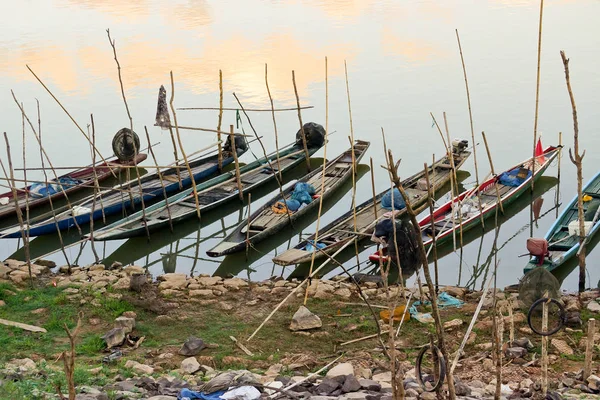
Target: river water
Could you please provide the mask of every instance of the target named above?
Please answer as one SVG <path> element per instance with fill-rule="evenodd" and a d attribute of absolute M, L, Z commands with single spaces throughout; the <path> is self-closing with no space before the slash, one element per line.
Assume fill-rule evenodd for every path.
<path fill-rule="evenodd" d="M 176 86 L 174 103 L 178 107 L 219 107 L 219 71 L 223 70 L 224 107 L 238 107 L 232 94 L 236 92 L 245 107 L 267 108 L 269 104 L 265 83 L 265 63 L 276 107 L 296 106 L 291 71 L 295 71 L 300 103 L 315 107 L 302 111 L 303 120 L 326 124 L 325 56 L 328 60 L 329 100 L 329 159 L 348 147 L 350 124 L 344 67 L 347 62 L 354 137 L 373 142 L 363 164 L 373 158 L 377 191 L 390 187 L 386 172 L 378 166 L 384 162 L 381 129 L 385 130 L 388 145 L 401 161 L 400 176 L 410 176 L 445 150 L 429 112 L 441 122 L 446 111 L 451 136 L 471 139 L 465 87 L 455 28 L 460 34 L 469 79 L 480 180 L 490 171 L 480 131 L 487 133 L 495 168 L 501 171 L 531 156 L 534 120 L 539 1 L 522 0 L 388 1 L 346 0 L 264 1 L 51 0 L 44 2 L 14 2 L 0 41 L 0 95 L 2 130 L 8 133 L 15 167 L 22 167 L 22 118 L 9 90 L 13 90 L 35 124 L 37 99 L 39 99 L 44 146 L 55 166 L 77 166 L 90 164 L 89 144 L 72 121 L 28 71 L 26 64 L 40 77 L 85 131 L 93 113 L 100 153 L 110 157 L 112 135 L 129 122 L 121 96 L 116 66 L 106 32 L 108 28 L 115 40 L 127 99 L 136 132 L 142 133 L 147 125 L 160 165 L 172 163 L 173 155 L 169 135 L 153 126 L 159 85 L 164 84 L 170 93 L 169 71 L 173 72 Z M 545 145 L 557 144 L 560 131 L 566 148 L 573 147 L 573 121 L 559 51 L 564 49 L 571 60 L 572 85 L 578 108 L 582 148 L 587 150 L 584 162 L 584 179 L 594 176 L 600 164 L 594 118 L 600 105 L 600 75 L 597 71 L 600 29 L 594 17 L 600 14 L 600 2 L 593 0 L 549 0 L 545 1 L 538 130 Z M 145 238 L 96 244 L 100 258 L 148 266 L 151 272 L 233 273 L 259 280 L 274 274 L 289 277 L 293 269 L 272 266 L 271 257 L 296 243 L 300 234 L 314 232 L 316 217 L 260 246 L 245 261 L 245 256 L 211 259 L 204 254 L 243 217 L 238 203 L 196 222 L 153 236 L 149 245 Z M 517 283 L 525 263 L 525 241 L 529 235 L 529 198 L 513 206 L 499 233 L 499 286 Z M 438 263 L 441 283 L 481 286 L 486 274 L 473 274 L 473 267 L 486 261 L 494 238 L 493 230 L 464 244 L 463 262 L 452 248 Z M 560 210 L 576 193 L 575 169 L 563 152 L 560 187 L 551 178 L 539 187 L 543 195 L 542 216 L 533 226 L 533 236 L 543 236 L 556 217 L 555 201 L 559 187 Z M 213 111 L 178 111 L 179 125 L 216 128 L 218 114 Z M 299 126 L 296 112 L 279 112 L 276 119 L 281 143 L 289 143 Z M 260 133 L 269 152 L 274 149 L 274 132 L 270 113 L 252 113 L 252 123 Z M 331 203 L 322 218 L 322 225 L 350 209 L 351 187 Z M 190 153 L 214 141 L 213 134 L 182 131 L 185 149 Z M 55 236 L 31 240 L 32 255 L 40 256 L 59 247 Z M 30 130 L 26 130 L 27 167 L 40 167 L 39 148 Z M 80 252 L 80 246 L 69 247 L 66 252 L 71 262 L 92 263 L 94 256 L 88 243 Z M 357 185 L 358 203 L 371 196 L 370 173 L 363 167 Z M 0 258 L 24 255 L 17 240 L 1 240 Z M 594 252 L 588 259 L 590 284 L 594 287 L 600 276 Z M 476 181 L 473 156 L 462 168 L 471 174 L 462 182 L 467 189 Z M 564 272 L 563 289 L 577 288 L 577 272 Z M 251 206 L 256 208 L 277 190 L 270 186 Z M 235 111 L 224 113 L 224 125 L 235 124 Z M 46 256 L 65 265 L 62 252 Z M 349 268 L 357 263 L 352 253 L 344 262 Z M 28 179 L 41 179 L 41 172 L 28 172 Z M 251 162 L 254 156 L 247 152 L 240 161 Z M 556 164 L 545 175 L 558 176 Z M 71 232 L 64 241 L 77 241 L 77 235 Z M 361 252 L 361 261 L 366 259 L 370 250 Z M 252 147 L 256 155 L 262 153 L 259 146 Z"/>

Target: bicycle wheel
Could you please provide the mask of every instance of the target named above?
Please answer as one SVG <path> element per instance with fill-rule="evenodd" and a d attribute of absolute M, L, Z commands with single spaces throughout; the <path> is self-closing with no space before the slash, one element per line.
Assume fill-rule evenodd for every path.
<path fill-rule="evenodd" d="M 439 348 L 434 345 L 433 348 L 433 352 L 431 346 L 424 346 L 420 351 L 417 357 L 416 364 L 416 377 L 419 384 L 426 392 L 433 392 L 439 389 L 443 384 L 446 374 L 446 367 L 445 360 Z"/>
<path fill-rule="evenodd" d="M 541 298 L 534 302 L 530 308 L 528 313 L 527 320 L 529 326 L 533 332 L 541 336 L 550 336 L 560 331 L 565 324 L 566 320 L 566 314 L 563 305 L 557 300 L 553 298 Z M 544 304 L 546 304 L 547 312 L 548 316 L 547 321 L 547 326 L 544 328 L 542 321 Z"/>

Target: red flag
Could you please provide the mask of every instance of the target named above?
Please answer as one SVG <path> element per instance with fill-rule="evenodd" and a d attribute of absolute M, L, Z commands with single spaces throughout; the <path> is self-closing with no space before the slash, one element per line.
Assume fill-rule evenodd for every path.
<path fill-rule="evenodd" d="M 544 152 L 541 141 L 541 136 L 538 140 L 535 151 L 535 154 L 539 163 L 542 164 L 545 162 L 545 157 L 543 156 Z"/>

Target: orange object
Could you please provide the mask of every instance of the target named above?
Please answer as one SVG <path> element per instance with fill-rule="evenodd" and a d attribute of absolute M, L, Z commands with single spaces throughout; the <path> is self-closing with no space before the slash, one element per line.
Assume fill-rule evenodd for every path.
<path fill-rule="evenodd" d="M 393 314 L 393 318 L 394 322 L 400 322 L 405 311 L 405 307 L 406 306 L 402 305 L 395 308 Z M 389 318 L 390 314 L 389 310 L 382 310 L 380 313 L 380 317 L 385 323 L 389 323 Z M 406 315 L 404 317 L 404 321 L 406 321 L 410 320 L 410 313 L 406 311 Z"/>

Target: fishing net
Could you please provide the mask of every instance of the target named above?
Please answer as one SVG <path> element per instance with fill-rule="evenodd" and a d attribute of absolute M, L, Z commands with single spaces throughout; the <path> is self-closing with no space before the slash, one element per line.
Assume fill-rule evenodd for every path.
<path fill-rule="evenodd" d="M 164 130 L 168 129 L 171 125 L 170 118 L 166 98 L 166 91 L 162 84 L 159 90 L 156 118 L 155 121 L 155 126 L 160 126 Z"/>
<path fill-rule="evenodd" d="M 112 146 L 114 154 L 119 160 L 124 161 L 128 161 L 132 160 L 138 154 L 140 147 L 140 141 L 138 136 L 135 132 L 128 128 L 121 128 L 115 135 L 112 142 Z"/>
<path fill-rule="evenodd" d="M 325 138 L 326 133 L 324 128 L 322 125 L 312 122 L 310 122 L 303 125 L 303 129 L 298 130 L 296 137 L 296 144 L 302 144 L 302 130 L 304 130 L 304 134 L 306 135 L 307 147 L 319 147 L 323 146 Z"/>
<path fill-rule="evenodd" d="M 547 290 L 548 294 L 547 298 L 560 299 L 560 283 L 552 273 L 542 267 L 537 267 L 526 273 L 524 277 L 521 279 L 519 287 L 519 298 L 525 305 L 528 308 L 537 300 L 544 297 Z"/>
<path fill-rule="evenodd" d="M 387 244 L 387 254 L 391 257 L 393 264 L 397 266 L 399 264 L 405 274 L 409 271 L 414 271 L 418 268 L 420 261 L 416 231 L 410 221 L 396 220 L 394 224 L 390 219 L 384 219 L 377 224 L 375 229 L 374 236 L 385 240 Z M 395 227 L 395 235 L 396 241 L 394 244 L 394 234 L 393 227 Z"/>

